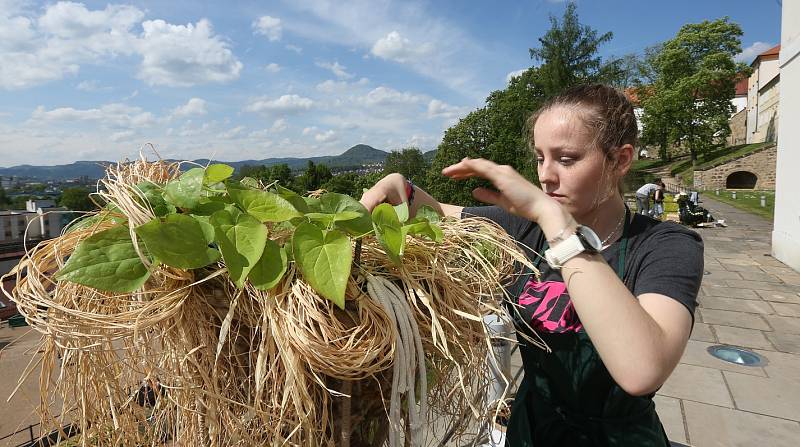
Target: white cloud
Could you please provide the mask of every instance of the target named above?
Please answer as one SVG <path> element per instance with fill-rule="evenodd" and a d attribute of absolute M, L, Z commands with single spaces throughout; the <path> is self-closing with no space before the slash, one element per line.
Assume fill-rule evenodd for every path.
<path fill-rule="evenodd" d="M 289 44 L 288 44 L 284 46 L 286 49 L 294 52 L 298 54 L 302 54 L 303 50 L 301 47 L 295 45 Z"/>
<path fill-rule="evenodd" d="M 428 103 L 427 112 L 427 116 L 430 118 L 444 118 L 451 119 L 459 117 L 466 114 L 466 108 L 453 106 L 437 99 L 433 99 Z"/>
<path fill-rule="evenodd" d="M 328 131 L 316 134 L 314 138 L 316 142 L 326 143 L 334 141 L 338 139 L 336 132 L 332 130 L 328 130 Z"/>
<path fill-rule="evenodd" d="M 511 80 L 515 77 L 517 77 L 524 73 L 527 69 L 521 69 L 513 71 L 512 71 L 507 74 L 506 78 L 506 82 L 507 84 L 511 82 Z"/>
<path fill-rule="evenodd" d="M 131 130 L 122 131 L 113 133 L 109 138 L 111 141 L 116 142 L 129 141 L 135 134 L 135 132 Z"/>
<path fill-rule="evenodd" d="M 342 93 L 349 90 L 369 85 L 369 78 L 362 78 L 357 81 L 353 82 L 341 81 L 327 80 L 320 83 L 315 86 L 316 90 L 325 93 Z"/>
<path fill-rule="evenodd" d="M 734 58 L 736 62 L 741 62 L 749 64 L 754 60 L 756 56 L 775 46 L 776 45 L 764 42 L 757 41 L 752 44 L 746 48 Z"/>
<path fill-rule="evenodd" d="M 98 81 L 94 80 L 86 80 L 79 83 L 76 87 L 79 91 L 92 92 L 100 90 L 101 88 Z"/>
<path fill-rule="evenodd" d="M 156 120 L 152 113 L 144 111 L 140 108 L 118 103 L 114 103 L 95 108 L 82 110 L 69 107 L 65 107 L 48 110 L 41 106 L 37 107 L 32 114 L 31 119 L 32 123 L 83 122 L 110 128 L 120 128 L 124 129 L 142 127 L 148 127 L 154 124 Z"/>
<path fill-rule="evenodd" d="M 193 25 L 171 25 L 162 20 L 146 21 L 142 23 L 143 31 L 142 38 L 139 44 L 139 49 L 143 56 L 143 60 L 138 77 L 149 84 L 186 87 L 209 82 L 227 82 L 238 78 L 243 65 L 236 58 L 223 40 L 214 34 L 210 22 L 204 19 Z"/>
<path fill-rule="evenodd" d="M 302 132 L 303 135 L 309 135 L 315 132 L 319 129 L 315 126 L 311 126 L 309 127 L 305 127 Z"/>
<path fill-rule="evenodd" d="M 367 106 L 400 104 L 402 105 L 415 104 L 419 104 L 425 101 L 424 96 L 414 94 L 407 92 L 400 92 L 389 87 L 381 86 L 370 91 L 362 100 Z"/>
<path fill-rule="evenodd" d="M 325 62 L 315 62 L 318 67 L 330 70 L 337 78 L 342 79 L 350 79 L 354 77 L 354 75 L 346 71 L 346 67 L 338 63 L 338 60 L 333 63 Z"/>
<path fill-rule="evenodd" d="M 171 112 L 171 117 L 177 118 L 191 116 L 203 115 L 207 114 L 207 102 L 200 98 L 190 98 L 186 104 L 177 107 Z"/>
<path fill-rule="evenodd" d="M 265 70 L 271 73 L 276 73 L 280 71 L 282 67 L 279 64 L 275 63 L 269 63 L 269 64 L 265 66 Z"/>
<path fill-rule="evenodd" d="M 173 25 L 161 20 L 142 21 L 146 13 L 136 7 L 125 5 L 109 5 L 101 10 L 90 10 L 83 4 L 63 1 L 47 6 L 37 18 L 35 9 L 28 13 L 0 10 L 0 60 L 13 60 L 14 64 L 0 64 L 0 88 L 11 89 L 25 88 L 77 74 L 82 65 L 101 63 L 122 56 L 140 56 L 142 60 L 137 76 L 151 85 L 190 86 L 210 82 L 225 82 L 238 78 L 242 65 L 233 54 L 228 43 L 213 32 L 210 22 L 201 19 L 197 24 Z M 134 32 L 140 26 L 142 30 L 141 35 Z"/>
<path fill-rule="evenodd" d="M 294 94 L 289 95 L 283 95 L 276 99 L 260 98 L 253 101 L 246 107 L 245 111 L 256 112 L 293 113 L 310 110 L 314 103 L 311 99 Z"/>
<path fill-rule="evenodd" d="M 418 44 L 412 43 L 409 39 L 404 37 L 398 31 L 392 31 L 385 36 L 377 40 L 372 47 L 371 52 L 372 54 L 381 58 L 401 63 L 407 63 L 411 62 L 418 63 L 422 63 L 433 51 L 433 46 L 429 43 L 424 43 Z"/>
<path fill-rule="evenodd" d="M 280 19 L 265 15 L 261 17 L 256 21 L 252 25 L 255 33 L 262 35 L 267 37 L 269 41 L 277 41 L 281 39 L 282 35 L 282 25 Z"/>
<path fill-rule="evenodd" d="M 282 118 L 281 118 L 274 121 L 270 129 L 270 131 L 271 131 L 275 133 L 279 133 L 285 131 L 288 127 L 288 123 L 286 119 Z"/>
<path fill-rule="evenodd" d="M 219 137 L 223 139 L 233 139 L 242 135 L 245 128 L 244 126 L 238 126 L 233 128 L 219 134 Z"/>

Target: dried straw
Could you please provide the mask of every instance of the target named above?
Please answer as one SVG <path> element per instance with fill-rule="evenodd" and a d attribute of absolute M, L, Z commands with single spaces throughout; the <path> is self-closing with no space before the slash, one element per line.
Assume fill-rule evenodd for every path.
<path fill-rule="evenodd" d="M 314 292 L 291 263 L 279 285 L 266 293 L 250 286 L 237 290 L 221 263 L 196 272 L 157 265 L 143 288 L 131 294 L 111 294 L 68 282 L 55 282 L 52 277 L 82 240 L 115 224 L 108 218 L 90 225 L 75 225 L 64 234 L 32 249 L 12 272 L 18 284 L 10 295 L 31 326 L 43 335 L 39 352 L 41 401 L 39 409 L 44 427 L 57 427 L 67 420 L 79 425 L 81 445 L 194 445 L 223 446 L 292 445 L 305 446 L 338 445 L 424 444 L 435 439 L 434 426 L 454 432 L 457 440 L 470 423 L 495 411 L 486 401 L 490 338 L 481 317 L 500 309 L 503 299 L 501 281 L 513 275 L 515 262 L 528 263 L 514 241 L 493 224 L 479 219 L 443 220 L 444 241 L 440 245 L 426 239 L 409 238 L 402 266 L 392 264 L 374 237 L 363 237 L 361 255 L 348 283 L 344 311 Z M 110 167 L 94 198 L 115 210 L 110 216 L 132 229 L 152 219 L 155 213 L 133 185 L 146 180 L 160 185 L 179 174 L 178 164 L 140 160 Z M 56 398 L 65 403 L 58 418 L 53 416 L 49 404 Z M 393 292 L 389 302 L 375 295 L 374 284 Z"/>

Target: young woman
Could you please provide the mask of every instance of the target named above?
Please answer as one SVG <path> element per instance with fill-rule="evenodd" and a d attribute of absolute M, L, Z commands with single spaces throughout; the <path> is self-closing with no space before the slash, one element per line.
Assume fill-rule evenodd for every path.
<path fill-rule="evenodd" d="M 384 201 L 397 204 L 413 196 L 412 211 L 425 203 L 450 216 L 481 216 L 494 220 L 519 241 L 541 273 L 540 279 L 526 271 L 509 288 L 519 305 L 517 330 L 525 332 L 531 327 L 550 345 L 551 353 L 520 342 L 525 374 L 514 403 L 507 435 L 508 446 L 665 446 L 669 444 L 651 399 L 678 363 L 691 332 L 696 298 L 703 272 L 703 245 L 697 234 L 681 226 L 629 212 L 620 193 L 620 182 L 631 166 L 638 130 L 631 103 L 614 88 L 599 85 L 575 87 L 547 103 L 529 119 L 529 141 L 538 162 L 539 188 L 510 168 L 481 159 L 466 159 L 443 170 L 443 174 L 453 179 L 481 177 L 492 182 L 494 190 L 479 188 L 472 192 L 477 199 L 495 206 L 465 208 L 440 203 L 420 189 L 415 189 L 399 174 L 388 175 L 362 196 L 362 203 L 370 209 Z"/>

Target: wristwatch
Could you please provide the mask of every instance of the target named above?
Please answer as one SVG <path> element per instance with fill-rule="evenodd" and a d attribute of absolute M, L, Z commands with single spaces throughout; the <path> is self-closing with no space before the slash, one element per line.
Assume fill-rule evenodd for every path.
<path fill-rule="evenodd" d="M 561 242 L 545 251 L 545 259 L 552 269 L 560 269 L 563 264 L 572 258 L 583 252 L 593 254 L 600 252 L 602 245 L 601 241 L 597 235 L 591 228 L 582 225 L 578 225 L 573 235 L 566 238 Z"/>

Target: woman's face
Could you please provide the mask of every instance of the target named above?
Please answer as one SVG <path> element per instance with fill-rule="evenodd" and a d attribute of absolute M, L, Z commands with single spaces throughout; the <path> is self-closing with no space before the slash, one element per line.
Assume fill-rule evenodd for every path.
<path fill-rule="evenodd" d="M 535 154 L 539 179 L 543 191 L 560 203 L 577 219 L 590 215 L 599 204 L 616 194 L 618 176 L 613 168 L 611 161 L 607 159 L 602 151 L 593 145 L 592 136 L 577 113 L 570 108 L 560 106 L 556 106 L 541 114 L 534 125 Z"/>

